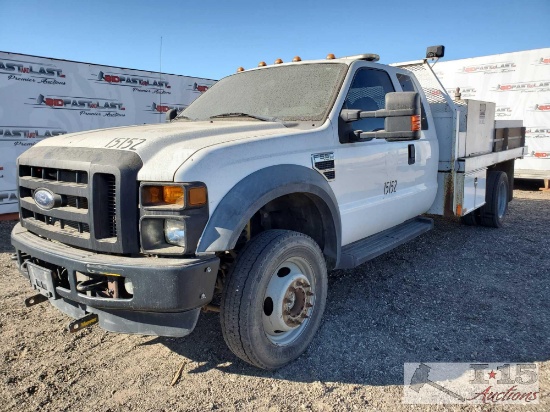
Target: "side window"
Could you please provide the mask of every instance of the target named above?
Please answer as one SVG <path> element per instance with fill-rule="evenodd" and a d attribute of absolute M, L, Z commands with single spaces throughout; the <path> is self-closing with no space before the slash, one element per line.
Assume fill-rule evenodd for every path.
<path fill-rule="evenodd" d="M 418 92 L 414 83 L 410 77 L 406 75 L 398 73 L 397 78 L 401 86 L 403 92 Z M 428 130 L 428 124 L 426 114 L 423 104 L 421 100 L 421 130 Z"/>
<path fill-rule="evenodd" d="M 353 109 L 365 111 L 373 111 L 385 108 L 385 95 L 390 92 L 394 92 L 395 90 L 389 76 L 385 71 L 374 69 L 368 69 L 364 68 L 357 71 L 344 103 L 343 109 Z M 351 123 L 352 129 L 367 132 L 384 129 L 384 118 L 369 118 L 359 120 Z"/>

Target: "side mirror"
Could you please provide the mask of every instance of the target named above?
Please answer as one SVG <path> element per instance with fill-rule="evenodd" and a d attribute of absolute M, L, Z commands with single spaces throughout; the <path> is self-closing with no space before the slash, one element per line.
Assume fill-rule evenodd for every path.
<path fill-rule="evenodd" d="M 435 46 L 431 46 L 427 48 L 426 55 L 426 59 L 433 58 L 440 58 L 444 56 L 445 47 L 442 45 L 439 45 Z"/>
<path fill-rule="evenodd" d="M 369 140 L 375 138 L 394 140 L 408 140 L 420 138 L 421 122 L 421 112 L 420 95 L 416 92 L 392 92 L 385 95 L 385 103 L 386 109 L 371 111 L 365 111 L 345 109 L 341 111 L 341 118 L 346 122 L 351 122 L 367 118 L 385 118 L 385 124 L 384 131 L 368 132 L 358 131 L 354 132 L 355 140 Z"/>
<path fill-rule="evenodd" d="M 166 123 L 170 123 L 177 115 L 178 114 L 177 109 L 171 109 L 167 112 L 166 113 L 166 119 L 165 117 Z"/>

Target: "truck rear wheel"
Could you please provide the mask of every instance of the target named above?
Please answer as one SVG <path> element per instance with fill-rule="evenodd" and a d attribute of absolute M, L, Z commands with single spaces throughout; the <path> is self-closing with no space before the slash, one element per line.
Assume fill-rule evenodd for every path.
<path fill-rule="evenodd" d="M 501 171 L 488 172 L 487 179 L 486 203 L 480 210 L 479 220 L 481 225 L 488 227 L 500 228 L 502 226 L 504 218 L 508 210 L 509 186 L 507 174 Z"/>
<path fill-rule="evenodd" d="M 323 255 L 319 247 L 313 239 L 301 233 L 284 230 L 269 230 L 260 234 L 249 242 L 240 253 L 234 266 L 228 275 L 222 296 L 220 316 L 223 336 L 228 346 L 238 357 L 255 366 L 265 369 L 276 369 L 295 359 L 303 353 L 311 342 L 320 325 L 326 302 L 327 286 L 327 271 Z"/>

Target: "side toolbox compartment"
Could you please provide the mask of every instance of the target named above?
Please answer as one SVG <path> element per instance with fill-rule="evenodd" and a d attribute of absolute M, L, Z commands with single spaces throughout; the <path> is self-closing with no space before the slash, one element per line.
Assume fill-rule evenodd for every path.
<path fill-rule="evenodd" d="M 457 210 L 457 216 L 463 216 L 472 211 L 484 205 L 485 204 L 486 184 L 487 169 L 484 168 L 466 173 L 457 173 L 457 192 L 458 198 L 457 204 L 462 204 L 462 210 Z M 460 200 L 460 192 L 462 192 L 462 203 Z"/>

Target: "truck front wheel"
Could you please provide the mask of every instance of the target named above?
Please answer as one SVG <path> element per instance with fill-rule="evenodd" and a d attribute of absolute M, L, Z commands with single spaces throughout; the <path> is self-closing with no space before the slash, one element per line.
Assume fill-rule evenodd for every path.
<path fill-rule="evenodd" d="M 267 230 L 248 242 L 240 253 L 225 282 L 221 305 L 221 323 L 224 339 L 229 347 L 238 357 L 255 366 L 265 369 L 275 369 L 284 365 L 295 359 L 303 353 L 311 342 L 320 325 L 326 302 L 327 288 L 327 271 L 323 254 L 315 241 L 308 236 L 301 233 L 285 230 Z"/>

